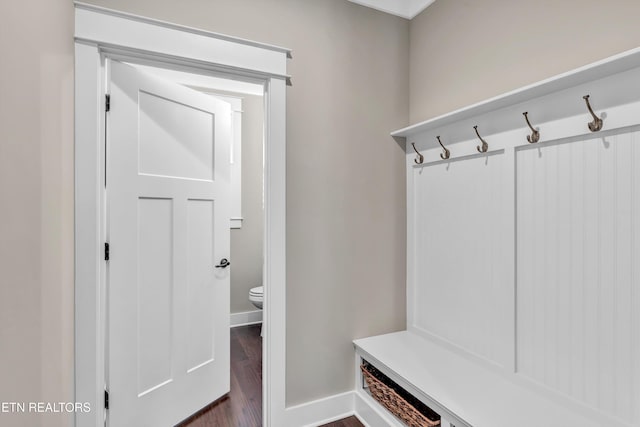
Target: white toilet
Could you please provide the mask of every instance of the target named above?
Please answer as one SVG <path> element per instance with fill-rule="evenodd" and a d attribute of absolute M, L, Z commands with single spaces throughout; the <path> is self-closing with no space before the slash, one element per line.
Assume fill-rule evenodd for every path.
<path fill-rule="evenodd" d="M 251 303 L 259 309 L 263 309 L 264 286 L 259 286 L 250 289 L 249 295 L 249 299 Z M 260 335 L 263 336 L 263 328 L 264 322 L 261 327 L 261 331 Z"/>
<path fill-rule="evenodd" d="M 253 304 L 255 306 L 260 309 L 264 308 L 263 307 L 263 302 L 264 288 L 263 286 L 259 286 L 257 287 L 251 288 L 249 294 L 249 299 Z"/>

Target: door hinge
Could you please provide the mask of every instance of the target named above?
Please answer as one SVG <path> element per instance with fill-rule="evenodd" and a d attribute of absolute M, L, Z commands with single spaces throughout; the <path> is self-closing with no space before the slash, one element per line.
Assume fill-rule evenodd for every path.
<path fill-rule="evenodd" d="M 110 257 L 110 247 L 109 243 L 105 243 L 104 250 L 104 257 L 105 261 L 109 261 Z"/>
<path fill-rule="evenodd" d="M 105 108 L 106 112 L 109 112 L 110 110 L 110 94 L 106 94 L 105 97 Z"/>
<path fill-rule="evenodd" d="M 104 405 L 105 409 L 109 410 L 109 394 L 108 390 L 105 389 L 104 394 Z"/>

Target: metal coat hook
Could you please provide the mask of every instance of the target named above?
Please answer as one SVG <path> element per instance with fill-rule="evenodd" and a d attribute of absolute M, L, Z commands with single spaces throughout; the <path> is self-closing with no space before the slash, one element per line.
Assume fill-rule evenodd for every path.
<path fill-rule="evenodd" d="M 443 160 L 449 159 L 450 157 L 450 152 L 442 143 L 440 139 L 440 136 L 437 136 L 437 139 L 440 145 L 444 151 L 444 153 L 441 153 L 440 156 Z"/>
<path fill-rule="evenodd" d="M 474 126 L 475 133 L 482 143 L 482 145 L 476 147 L 478 152 L 482 153 L 486 153 L 488 149 L 488 144 L 479 134 L 478 129 L 477 131 L 478 125 Z"/>
<path fill-rule="evenodd" d="M 417 156 L 417 158 L 413 161 L 417 164 L 422 164 L 424 161 L 424 156 L 416 149 L 415 144 L 416 143 L 411 143 L 415 152 L 416 152 Z"/>
<path fill-rule="evenodd" d="M 603 126 L 603 120 L 595 114 L 591 106 L 589 101 L 590 95 L 586 95 L 582 97 L 585 101 L 588 109 L 593 118 L 593 121 L 588 123 L 588 127 L 591 132 L 596 132 L 601 130 Z"/>
<path fill-rule="evenodd" d="M 532 133 L 531 135 L 527 135 L 527 139 L 529 143 L 536 143 L 539 141 L 540 137 L 540 132 L 532 127 L 532 126 L 528 118 L 528 112 L 524 112 L 523 114 L 530 129 L 531 129 Z"/>

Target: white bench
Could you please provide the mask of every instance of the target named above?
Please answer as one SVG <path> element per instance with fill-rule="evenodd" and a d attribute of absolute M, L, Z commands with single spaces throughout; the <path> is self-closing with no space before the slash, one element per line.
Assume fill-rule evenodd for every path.
<path fill-rule="evenodd" d="M 442 416 L 442 427 L 609 427 L 626 425 L 607 418 L 573 401 L 551 398 L 541 391 L 518 380 L 516 374 L 509 378 L 489 365 L 451 350 L 409 331 L 405 331 L 355 340 L 357 365 L 364 359 L 436 412 Z M 374 401 L 363 387 L 362 377 L 360 373 L 357 377 L 356 394 L 390 426 L 403 426 L 400 422 Z M 377 423 L 371 421 L 372 427 Z"/>

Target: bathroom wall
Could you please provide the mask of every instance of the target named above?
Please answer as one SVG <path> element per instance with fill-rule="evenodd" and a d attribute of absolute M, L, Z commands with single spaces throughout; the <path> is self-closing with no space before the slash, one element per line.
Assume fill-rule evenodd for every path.
<path fill-rule="evenodd" d="M 263 204 L 263 97 L 247 95 L 236 95 L 242 97 L 242 212 L 243 220 L 241 229 L 231 229 L 231 313 L 236 313 L 256 310 L 255 306 L 249 302 L 248 295 L 251 288 L 262 284 L 264 219 Z"/>
<path fill-rule="evenodd" d="M 637 18 L 640 14 L 640 2 L 625 0 L 600 1 L 594 0 L 542 0 L 533 2 L 522 0 L 438 0 L 410 22 L 410 122 L 415 123 L 585 65 L 623 51 L 640 46 L 640 29 Z"/>
<path fill-rule="evenodd" d="M 68 0 L 35 0 L 28 2 L 0 1 L 0 364 L 0 402 L 73 401 L 73 228 L 74 224 L 73 193 L 73 3 Z M 70 426 L 71 417 L 63 414 L 13 414 L 0 412 L 0 425 L 15 427 L 55 427 Z"/>

